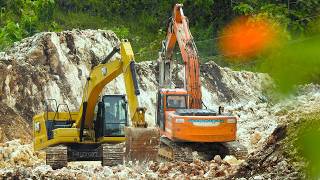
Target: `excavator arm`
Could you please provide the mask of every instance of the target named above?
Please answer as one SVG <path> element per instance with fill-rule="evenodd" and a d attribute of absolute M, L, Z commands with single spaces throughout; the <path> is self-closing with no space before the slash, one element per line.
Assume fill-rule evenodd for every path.
<path fill-rule="evenodd" d="M 185 70 L 184 87 L 187 91 L 189 96 L 189 105 L 191 109 L 202 109 L 202 98 L 200 78 L 199 67 L 199 61 L 198 52 L 194 42 L 193 38 L 189 29 L 188 20 L 184 14 L 182 8 L 182 4 L 176 4 L 173 11 L 173 15 L 170 22 L 168 27 L 166 40 L 163 43 L 162 49 L 159 61 L 160 61 L 160 87 L 170 87 L 171 77 L 170 67 L 171 67 L 173 59 L 173 51 L 177 42 L 181 53 Z"/>

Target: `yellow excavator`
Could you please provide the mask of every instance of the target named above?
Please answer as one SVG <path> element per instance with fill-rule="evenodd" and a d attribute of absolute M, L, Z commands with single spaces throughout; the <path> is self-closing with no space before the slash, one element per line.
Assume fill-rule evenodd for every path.
<path fill-rule="evenodd" d="M 108 56 L 99 64 L 92 68 L 83 92 L 82 103 L 78 112 L 71 112 L 66 104 L 58 104 L 56 100 L 52 99 L 46 100 L 46 111 L 34 116 L 33 121 L 34 145 L 34 150 L 46 150 L 46 163 L 54 169 L 65 167 L 69 161 L 102 161 L 103 166 L 107 165 L 110 166 L 121 164 L 127 160 L 156 160 L 159 146 L 159 131 L 155 128 L 149 128 L 145 119 L 145 114 L 146 108 L 141 106 L 138 98 L 140 93 L 136 76 L 134 56 L 130 43 L 126 40 L 122 40 L 119 46 L 114 47 Z M 101 95 L 103 88 L 110 82 L 123 73 L 126 95 Z M 120 52 L 121 58 L 110 61 L 114 55 Z M 49 105 L 55 105 L 55 111 L 49 111 Z M 60 112 L 61 107 L 66 106 L 67 112 Z M 129 115 L 131 121 L 127 120 Z"/>

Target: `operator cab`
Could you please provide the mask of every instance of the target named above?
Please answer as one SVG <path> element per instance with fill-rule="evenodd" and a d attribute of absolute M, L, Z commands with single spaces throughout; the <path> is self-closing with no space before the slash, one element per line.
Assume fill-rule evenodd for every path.
<path fill-rule="evenodd" d="M 186 90 L 184 89 L 161 89 L 158 91 L 157 100 L 157 111 L 156 122 L 158 126 L 162 129 L 164 129 L 165 123 L 165 116 L 164 112 L 169 111 L 173 111 L 185 109 L 188 109 L 188 95 Z"/>
<path fill-rule="evenodd" d="M 166 118 L 169 116 L 164 113 L 172 111 L 174 115 L 179 116 L 214 116 L 221 115 L 220 110 L 219 108 L 219 114 L 215 111 L 211 109 L 190 109 L 190 107 L 188 107 L 188 102 L 189 100 L 187 92 L 185 89 L 161 89 L 158 91 L 157 100 L 157 107 L 156 124 L 161 128 L 159 129 L 165 130 L 165 123 L 168 119 Z"/>
<path fill-rule="evenodd" d="M 103 137 L 124 137 L 125 135 L 124 131 L 124 127 L 128 125 L 128 116 L 127 103 L 125 95 L 105 95 L 101 98 L 103 100 L 98 103 L 95 125 L 96 138 Z"/>

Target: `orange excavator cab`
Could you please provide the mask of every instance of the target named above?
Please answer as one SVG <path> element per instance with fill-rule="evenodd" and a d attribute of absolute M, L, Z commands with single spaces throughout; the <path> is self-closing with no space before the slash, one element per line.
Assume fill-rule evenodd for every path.
<path fill-rule="evenodd" d="M 225 114 L 220 110 L 216 111 L 208 109 L 202 109 L 202 99 L 200 73 L 198 52 L 189 28 L 187 18 L 183 13 L 182 4 L 175 4 L 173 11 L 173 16 L 169 24 L 166 39 L 162 44 L 162 49 L 158 60 L 159 64 L 159 88 L 157 98 L 157 115 L 156 119 L 161 135 L 161 144 L 159 152 L 160 157 L 173 160 L 192 161 L 192 151 L 203 151 L 213 156 L 217 154 L 223 155 L 232 154 L 241 157 L 247 154 L 245 147 L 241 145 L 236 141 L 237 122 L 237 116 Z M 184 87 L 179 89 L 174 87 L 171 76 L 172 67 L 174 62 L 172 53 L 177 42 L 182 56 L 184 68 Z M 182 150 L 186 148 L 192 149 L 189 151 Z"/>
<path fill-rule="evenodd" d="M 236 134 L 237 126 L 236 128 L 237 117 L 228 115 L 220 114 L 216 111 L 208 109 L 189 109 L 187 104 L 188 100 L 188 95 L 186 90 L 180 89 L 177 90 L 161 89 L 158 95 L 158 125 L 159 125 L 161 134 L 165 136 L 173 141 L 182 142 L 227 142 L 236 140 Z"/>
<path fill-rule="evenodd" d="M 167 125 L 164 123 L 168 120 L 166 112 L 167 113 L 176 111 L 178 109 L 187 109 L 188 107 L 187 100 L 188 102 L 188 95 L 186 90 L 182 89 L 161 89 L 158 91 L 157 100 L 158 104 L 157 105 L 157 115 L 156 119 L 162 133 L 165 133 L 166 129 L 168 130 Z"/>

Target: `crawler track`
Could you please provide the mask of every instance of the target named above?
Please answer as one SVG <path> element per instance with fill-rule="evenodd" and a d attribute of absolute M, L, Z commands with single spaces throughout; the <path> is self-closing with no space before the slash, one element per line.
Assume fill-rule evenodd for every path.
<path fill-rule="evenodd" d="M 53 170 L 54 169 L 59 169 L 67 166 L 68 160 L 67 151 L 67 147 L 62 145 L 54 147 L 48 147 L 46 150 L 46 164 L 51 166 Z"/>
<path fill-rule="evenodd" d="M 215 155 L 220 155 L 223 159 L 227 155 L 232 155 L 239 159 L 244 159 L 247 155 L 247 148 L 236 141 L 232 142 L 220 143 L 189 143 L 173 142 L 169 139 L 165 137 L 161 137 L 160 140 L 161 143 L 158 155 L 160 161 L 174 161 L 193 162 L 193 156 L 192 152 L 197 150 L 200 159 L 204 161 L 209 161 L 213 159 Z"/>
<path fill-rule="evenodd" d="M 160 139 L 161 145 L 160 143 L 159 155 L 160 159 L 172 161 L 179 161 L 188 162 L 192 162 L 193 160 L 192 152 L 190 151 L 185 150 L 183 144 L 173 142 L 167 138 L 165 137 L 161 137 Z"/>
<path fill-rule="evenodd" d="M 104 144 L 102 144 L 102 165 L 105 166 L 115 166 L 119 164 L 123 164 L 124 160 L 124 147 L 125 147 L 123 143 L 116 144 L 112 144 L 106 143 Z"/>

